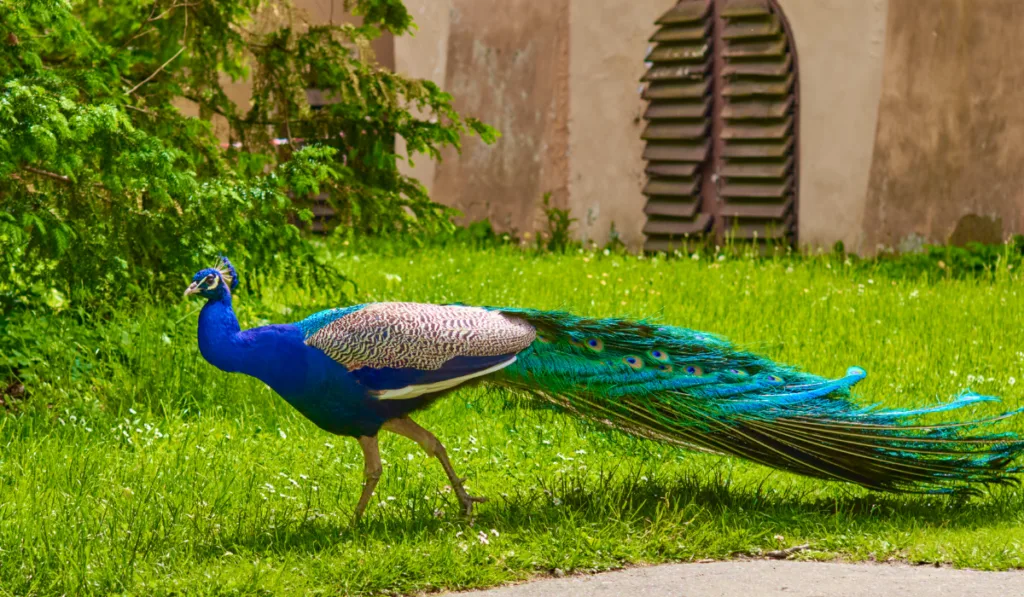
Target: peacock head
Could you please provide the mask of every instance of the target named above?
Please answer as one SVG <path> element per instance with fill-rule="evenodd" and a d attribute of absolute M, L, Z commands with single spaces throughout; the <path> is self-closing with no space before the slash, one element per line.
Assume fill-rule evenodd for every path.
<path fill-rule="evenodd" d="M 208 299 L 217 300 L 231 294 L 238 286 L 239 278 L 235 269 L 227 258 L 222 256 L 218 267 L 203 269 L 196 273 L 191 284 L 184 293 L 185 297 L 196 294 Z"/>

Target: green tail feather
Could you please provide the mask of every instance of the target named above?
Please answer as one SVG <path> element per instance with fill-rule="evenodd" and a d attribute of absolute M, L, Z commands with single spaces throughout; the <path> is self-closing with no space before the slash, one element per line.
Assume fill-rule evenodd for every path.
<path fill-rule="evenodd" d="M 567 411 L 630 434 L 710 452 L 733 455 L 779 469 L 813 477 L 845 481 L 882 491 L 937 493 L 976 492 L 976 485 L 1014 483 L 1015 462 L 1024 450 L 1024 442 L 1012 433 L 969 434 L 1017 414 L 1024 408 L 986 419 L 923 424 L 921 417 L 995 399 L 967 392 L 947 404 L 915 410 L 887 410 L 858 406 L 850 400 L 850 387 L 866 376 L 862 369 L 852 367 L 842 379 L 830 380 L 783 366 L 757 355 L 739 351 L 718 337 L 690 330 L 615 319 L 585 319 L 565 313 L 510 309 L 495 309 L 530 322 L 538 331 L 538 340 L 492 380 L 496 383 L 529 391 Z"/>

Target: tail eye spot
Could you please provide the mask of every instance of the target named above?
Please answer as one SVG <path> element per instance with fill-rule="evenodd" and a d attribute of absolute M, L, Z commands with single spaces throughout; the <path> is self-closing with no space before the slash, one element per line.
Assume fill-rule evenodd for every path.
<path fill-rule="evenodd" d="M 639 369 L 643 368 L 643 361 L 637 357 L 631 355 L 623 358 L 623 362 L 634 369 L 640 370 Z"/>

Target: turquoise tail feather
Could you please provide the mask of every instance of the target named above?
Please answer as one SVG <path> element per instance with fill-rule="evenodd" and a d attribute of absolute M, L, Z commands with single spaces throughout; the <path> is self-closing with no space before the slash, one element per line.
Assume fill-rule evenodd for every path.
<path fill-rule="evenodd" d="M 928 422 L 921 418 L 996 399 L 967 392 L 945 404 L 916 409 L 887 409 L 857 405 L 849 390 L 867 374 L 855 366 L 842 378 L 830 380 L 784 366 L 756 354 L 738 350 L 719 337 L 691 330 L 616 319 L 588 319 L 565 313 L 517 309 L 493 309 L 528 321 L 538 332 L 537 342 L 519 354 L 516 362 L 495 375 L 493 382 L 533 393 L 571 413 L 630 434 L 700 450 L 741 457 L 764 465 L 812 477 L 851 482 L 871 489 L 896 492 L 939 493 L 977 492 L 977 485 L 1016 483 L 1017 461 L 1024 451 L 1024 442 L 1014 433 L 973 433 L 1023 412 L 1021 408 L 979 420 Z"/>

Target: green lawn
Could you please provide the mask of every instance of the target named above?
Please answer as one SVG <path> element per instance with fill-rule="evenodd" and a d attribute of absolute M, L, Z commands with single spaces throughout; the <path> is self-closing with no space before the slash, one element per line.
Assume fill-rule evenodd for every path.
<path fill-rule="evenodd" d="M 19 416 L 0 417 L 0 594 L 369 594 L 480 587 L 547 573 L 606 569 L 633 563 L 725 558 L 807 543 L 804 559 L 898 559 L 991 569 L 1024 567 L 1024 500 L 1018 488 L 1003 488 L 971 501 L 872 494 L 851 486 L 810 481 L 727 458 L 697 455 L 588 428 L 560 415 L 516 405 L 497 393 L 462 390 L 418 418 L 446 444 L 472 492 L 490 497 L 471 526 L 461 518 L 440 467 L 405 439 L 383 438 L 384 476 L 361 528 L 349 525 L 361 482 L 361 457 L 355 441 L 327 435 L 297 415 L 258 381 L 220 373 L 202 361 L 194 342 L 198 302 L 166 304 L 131 304 L 94 334 L 85 336 L 68 323 L 39 324 L 48 344 L 43 382 L 29 383 L 31 397 Z M 890 405 L 929 404 L 968 388 L 1005 397 L 1004 407 L 1019 407 L 1024 386 L 1024 303 L 1019 275 L 1004 272 L 994 281 L 896 282 L 832 262 L 671 261 L 588 253 L 537 257 L 515 251 L 429 250 L 398 256 L 335 254 L 341 268 L 359 284 L 355 301 L 408 300 L 568 309 L 587 315 L 643 316 L 724 335 L 740 344 L 824 375 L 839 376 L 852 364 L 868 369 L 856 395 Z M 261 304 L 244 292 L 235 302 L 243 326 L 292 321 L 340 300 L 342 288 L 312 288 L 301 279 L 258 279 L 265 291 Z M 981 415 L 997 407 L 983 405 L 962 415 Z"/>

